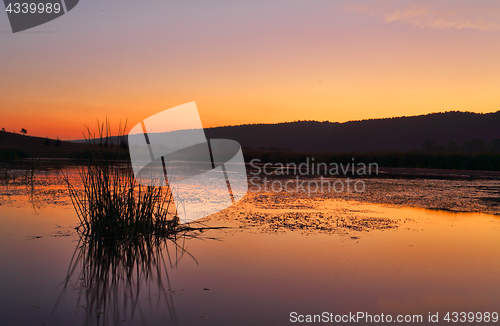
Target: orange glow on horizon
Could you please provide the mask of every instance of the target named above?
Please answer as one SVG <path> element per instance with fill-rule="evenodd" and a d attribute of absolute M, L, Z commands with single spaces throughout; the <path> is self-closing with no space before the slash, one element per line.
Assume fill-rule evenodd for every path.
<path fill-rule="evenodd" d="M 9 131 L 27 129 L 30 135 L 66 139 L 81 138 L 86 126 L 95 127 L 97 120 L 109 119 L 116 129 L 120 120 L 128 120 L 128 129 L 145 118 L 164 110 L 187 102 L 196 101 L 204 127 L 311 120 L 342 122 L 361 119 L 416 115 L 455 110 L 487 113 L 500 110 L 500 31 L 490 14 L 500 9 L 498 5 L 493 8 L 474 8 L 474 18 L 444 2 L 441 7 L 431 3 L 423 9 L 412 6 L 393 12 L 393 7 L 369 0 L 369 5 L 348 9 L 346 3 L 297 4 L 283 12 L 270 6 L 257 25 L 250 14 L 243 15 L 235 4 L 230 15 L 210 16 L 180 16 L 176 22 L 179 28 L 153 33 L 139 27 L 159 16 L 163 7 L 158 7 L 159 14 L 146 7 L 133 26 L 125 26 L 118 34 L 113 29 L 87 30 L 87 17 L 74 15 L 75 22 L 65 34 L 62 27 L 57 33 L 25 35 L 20 38 L 5 38 L 7 47 L 2 47 L 0 126 Z M 120 20 L 128 7 L 123 6 L 113 19 Z M 182 11 L 181 6 L 169 8 Z"/>

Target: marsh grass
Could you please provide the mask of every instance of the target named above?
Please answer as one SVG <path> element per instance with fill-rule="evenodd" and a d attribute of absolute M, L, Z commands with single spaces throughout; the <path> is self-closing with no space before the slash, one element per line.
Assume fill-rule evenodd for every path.
<path fill-rule="evenodd" d="M 16 175 L 11 172 L 9 168 L 5 167 L 0 167 L 0 184 L 8 188 L 8 187 L 12 180 L 15 181 L 15 179 Z"/>
<path fill-rule="evenodd" d="M 323 163 L 330 164 L 330 163 L 345 164 L 352 163 L 354 158 L 356 164 L 362 162 L 367 165 L 371 163 L 377 163 L 379 167 L 402 168 L 454 169 L 459 170 L 492 171 L 500 171 L 500 152 L 442 152 L 418 150 L 408 151 L 352 152 L 299 152 L 280 150 L 256 150 L 248 148 L 244 150 L 244 156 L 248 164 L 255 159 L 259 159 L 261 163 L 292 163 L 299 164 L 307 162 L 307 159 L 315 158 L 315 164 Z"/>
<path fill-rule="evenodd" d="M 193 227 L 179 222 L 170 188 L 140 185 L 136 182 L 129 162 L 117 161 L 126 147 L 107 143 L 111 136 L 109 122 L 100 125 L 97 136 L 87 128 L 87 142 L 90 154 L 86 165 L 78 168 L 76 178 L 68 173 L 62 174 L 80 222 L 78 228 L 80 239 L 69 266 L 63 290 L 54 308 L 54 312 L 64 297 L 69 284 L 79 291 L 77 307 L 84 307 L 86 316 L 85 325 L 114 325 L 136 318 L 143 319 L 143 308 L 141 302 L 151 303 L 152 292 L 156 292 L 157 306 L 163 300 L 173 324 L 176 324 L 176 316 L 169 276 L 168 269 L 175 268 L 182 257 L 189 256 L 197 263 L 196 259 L 186 250 L 186 240 L 200 237 L 203 232 L 210 229 L 218 229 L 224 227 Z"/>
<path fill-rule="evenodd" d="M 172 195 L 168 187 L 147 186 L 136 183 L 130 164 L 120 164 L 112 158 L 125 149 L 107 143 L 111 136 L 109 122 L 99 124 L 98 135 L 94 134 L 87 128 L 86 140 L 89 147 L 90 156 L 85 167 L 78 168 L 78 173 L 81 183 L 81 188 L 74 184 L 67 175 L 63 177 L 67 184 L 72 202 L 80 221 L 79 230 L 85 235 L 95 239 L 130 240 L 153 235 L 158 236 L 167 236 L 178 231 L 180 227 L 173 203 Z M 125 128 L 120 126 L 118 134 L 123 137 Z"/>
<path fill-rule="evenodd" d="M 32 158 L 28 160 L 24 173 L 23 179 L 26 187 L 28 191 L 29 199 L 32 204 L 34 209 L 36 209 L 36 192 L 35 188 L 37 181 L 37 175 L 39 160 L 35 159 L 36 158 Z"/>
<path fill-rule="evenodd" d="M 37 196 L 37 191 L 36 186 L 41 182 L 39 181 L 40 159 L 31 158 L 25 160 L 19 161 L 14 164 L 6 164 L 4 163 L 0 164 L 0 187 L 5 187 L 5 191 L 0 192 L 0 197 L 3 201 L 4 194 L 8 198 L 13 194 L 12 191 L 15 191 L 19 186 L 23 186 L 27 189 L 24 193 L 28 196 L 28 200 L 36 211 L 40 206 Z"/>

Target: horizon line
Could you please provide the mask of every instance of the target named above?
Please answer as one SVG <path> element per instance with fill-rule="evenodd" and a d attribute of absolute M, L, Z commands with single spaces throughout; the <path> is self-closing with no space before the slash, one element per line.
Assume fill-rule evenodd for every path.
<path fill-rule="evenodd" d="M 260 123 L 246 123 L 230 125 L 225 125 L 210 127 L 202 128 L 205 129 L 211 129 L 233 127 L 245 126 L 266 125 L 274 125 L 287 124 L 301 122 L 315 122 L 322 123 L 343 124 L 353 122 L 357 122 L 379 120 L 385 120 L 401 118 L 409 118 L 426 116 L 439 114 L 454 113 L 469 114 L 480 115 L 500 113 L 500 108 L 499 110 L 483 113 L 485 112 L 462 111 L 458 110 L 444 111 L 433 112 L 424 114 L 412 115 L 407 116 L 407 115 L 389 117 L 377 118 L 370 118 L 354 120 L 350 120 L 342 122 L 334 122 L 327 120 L 301 120 L 287 121 L 267 123 L 264 122 Z M 84 140 L 83 138 L 77 139 L 63 139 L 57 136 L 54 138 L 50 138 L 46 136 L 31 135 L 23 134 L 26 136 L 44 138 L 55 140 L 60 139 L 58 140 L 70 142 L 75 141 L 80 141 Z M 20 135 L 24 135 L 19 131 L 9 131 L 2 127 L 1 131 Z M 109 137 L 116 137 L 121 135 L 112 135 Z M 124 136 L 129 135 L 128 134 L 122 135 Z"/>

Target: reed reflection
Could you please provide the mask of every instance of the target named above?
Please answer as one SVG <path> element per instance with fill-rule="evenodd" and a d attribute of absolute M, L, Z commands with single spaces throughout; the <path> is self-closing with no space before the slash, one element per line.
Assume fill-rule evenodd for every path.
<path fill-rule="evenodd" d="M 196 228 L 185 226 L 179 232 L 168 237 L 147 236 L 131 241 L 105 241 L 83 236 L 81 237 L 70 262 L 63 290 L 55 306 L 54 311 L 66 295 L 68 289 L 78 290 L 77 314 L 84 311 L 84 325 L 108 325 L 136 319 L 141 319 L 154 305 L 157 310 L 159 306 L 174 325 L 177 319 L 169 270 L 175 268 L 181 259 L 186 256 L 198 263 L 195 258 L 185 248 L 186 242 L 196 238 L 213 239 L 202 234 L 211 227 L 200 227 Z"/>

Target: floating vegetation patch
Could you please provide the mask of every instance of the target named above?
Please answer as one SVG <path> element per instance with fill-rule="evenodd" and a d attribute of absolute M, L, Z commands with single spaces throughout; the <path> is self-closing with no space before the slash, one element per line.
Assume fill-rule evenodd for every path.
<path fill-rule="evenodd" d="M 287 212 L 289 213 L 275 214 L 270 213 L 266 214 L 260 213 L 247 215 L 246 218 L 251 224 L 258 225 L 272 231 L 295 230 L 311 232 L 334 233 L 344 233 L 347 231 L 370 231 L 377 230 L 394 229 L 398 227 L 398 221 L 386 218 L 372 217 L 335 215 L 322 212 Z"/>
<path fill-rule="evenodd" d="M 244 200 L 224 211 L 207 218 L 206 221 L 237 221 L 241 227 L 247 227 L 256 228 L 263 232 L 277 233 L 281 232 L 294 231 L 305 233 L 322 233 L 347 235 L 351 232 L 368 232 L 376 230 L 386 230 L 397 229 L 401 223 L 400 219 L 387 218 L 376 213 L 355 202 L 337 201 L 319 198 L 299 198 L 290 205 L 288 203 L 294 199 L 287 194 L 282 195 L 269 193 L 261 194 L 255 194 L 249 193 Z"/>

